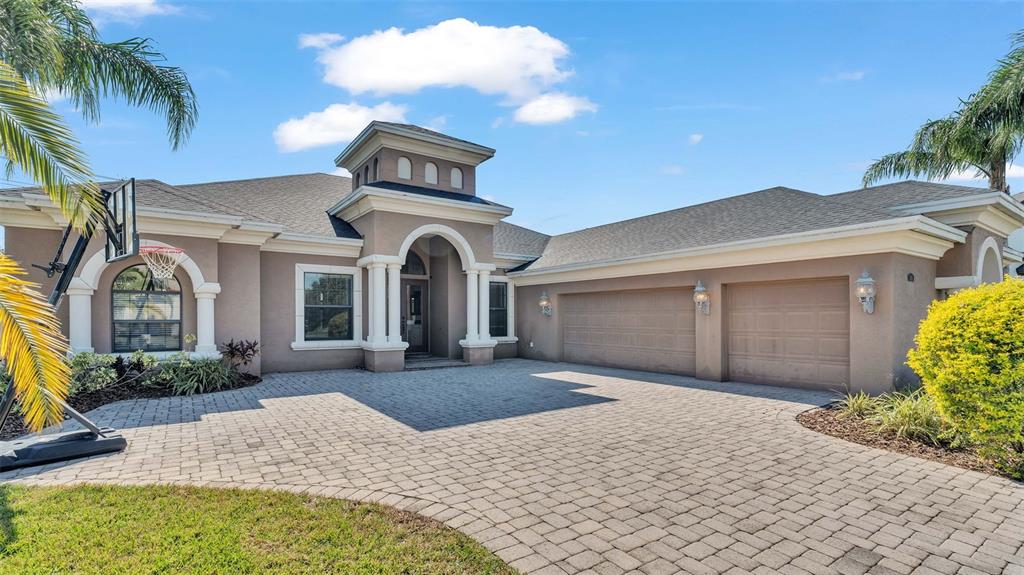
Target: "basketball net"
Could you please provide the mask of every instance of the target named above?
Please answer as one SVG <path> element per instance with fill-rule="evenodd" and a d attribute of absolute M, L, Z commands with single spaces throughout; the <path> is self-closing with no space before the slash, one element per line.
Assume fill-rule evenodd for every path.
<path fill-rule="evenodd" d="M 177 267 L 184 257 L 184 250 L 178 248 L 162 246 L 141 246 L 138 251 L 140 256 L 144 261 L 154 278 L 164 280 L 172 278 Z"/>

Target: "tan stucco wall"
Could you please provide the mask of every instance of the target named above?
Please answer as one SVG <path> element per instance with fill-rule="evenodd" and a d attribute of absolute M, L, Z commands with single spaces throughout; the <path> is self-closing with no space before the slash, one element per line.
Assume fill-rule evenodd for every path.
<path fill-rule="evenodd" d="M 400 248 L 410 233 L 424 225 L 438 224 L 446 226 L 454 230 L 464 237 L 469 245 L 477 262 L 490 263 L 493 259 L 493 226 L 485 224 L 473 223 L 405 214 L 374 211 L 354 220 L 351 224 L 364 238 L 362 256 L 374 254 L 385 255 L 398 255 Z"/>
<path fill-rule="evenodd" d="M 706 316 L 698 314 L 696 329 L 697 339 L 697 377 L 722 381 L 728 373 L 723 303 L 728 284 L 846 276 L 850 283 L 850 325 L 851 387 L 872 392 L 881 392 L 890 389 L 895 378 L 906 378 L 904 359 L 917 323 L 924 315 L 928 303 L 934 296 L 935 262 L 914 257 L 891 254 L 874 255 L 730 268 L 542 285 L 516 287 L 518 352 L 523 357 L 555 361 L 562 360 L 562 329 L 559 310 L 561 296 L 570 293 L 693 286 L 700 279 L 711 293 L 711 313 Z M 878 281 L 878 293 L 874 314 L 865 314 L 853 295 L 853 283 L 865 269 Z M 544 290 L 552 298 L 553 316 L 546 317 L 541 314 L 536 303 Z M 915 281 L 908 287 L 906 275 L 915 273 Z"/>
<path fill-rule="evenodd" d="M 219 274 L 221 291 L 217 298 L 215 308 L 215 339 L 218 345 L 230 340 L 252 340 L 261 341 L 261 276 L 260 272 L 261 258 L 259 246 L 221 243 L 218 247 Z M 257 375 L 261 372 L 262 357 L 257 356 L 246 370 Z"/>
<path fill-rule="evenodd" d="M 363 365 L 363 351 L 359 349 L 329 350 L 292 350 L 291 345 L 295 337 L 295 265 L 299 263 L 344 266 L 355 266 L 355 259 L 263 251 L 261 255 L 260 272 L 261 283 L 260 296 L 261 306 L 262 368 L 264 373 L 273 372 L 318 370 L 357 367 Z M 363 277 L 363 290 L 365 295 L 367 285 Z"/>
<path fill-rule="evenodd" d="M 965 243 L 956 245 L 948 251 L 944 255 L 939 261 L 937 267 L 937 273 L 938 277 L 974 276 L 978 269 L 978 263 L 982 255 L 981 250 L 987 238 L 994 237 L 998 245 L 1000 252 L 1006 243 L 1006 238 L 993 233 L 980 227 L 975 226 L 970 228 L 960 228 L 967 232 L 967 237 Z"/>
<path fill-rule="evenodd" d="M 471 195 L 475 195 L 475 167 L 468 165 L 387 148 L 382 148 L 378 153 L 359 166 L 358 171 L 353 171 L 353 178 L 356 173 L 363 174 L 364 168 L 368 168 L 369 178 L 365 183 L 372 184 L 374 180 L 373 173 L 373 160 L 378 158 L 381 180 L 407 184 L 446 191 Z M 397 178 L 397 161 L 402 155 L 410 159 L 412 166 L 412 179 L 408 180 Z M 425 179 L 425 166 L 427 162 L 433 162 L 438 168 L 438 184 L 427 183 Z M 451 167 L 459 167 L 463 173 L 463 188 L 459 189 L 451 187 Z"/>
<path fill-rule="evenodd" d="M 47 278 L 45 272 L 33 267 L 32 264 L 46 265 L 50 262 L 59 243 L 62 232 L 57 230 L 47 230 L 5 226 L 5 245 L 4 252 L 20 264 L 23 269 L 28 272 L 27 280 L 40 284 L 40 291 L 47 297 L 57 281 L 57 274 L 52 278 Z M 66 327 L 68 307 L 65 302 L 58 310 L 58 316 L 62 324 Z M 69 244 L 74 241 L 70 238 Z"/>

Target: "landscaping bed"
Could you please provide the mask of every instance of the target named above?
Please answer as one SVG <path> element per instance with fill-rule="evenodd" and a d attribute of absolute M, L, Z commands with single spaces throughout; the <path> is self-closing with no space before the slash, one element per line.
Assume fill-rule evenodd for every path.
<path fill-rule="evenodd" d="M 872 424 L 863 419 L 854 417 L 843 417 L 840 409 L 830 406 L 809 410 L 797 416 L 797 420 L 805 427 L 812 430 L 858 444 L 939 462 L 949 465 L 995 475 L 1004 475 L 989 462 L 980 457 L 976 450 L 972 448 L 955 449 L 931 445 L 904 437 L 879 433 Z"/>
<path fill-rule="evenodd" d="M 9 575 L 59 573 L 116 575 L 160 573 L 218 575 L 268 573 L 279 575 L 413 573 L 427 575 L 454 574 L 515 574 L 514 570 L 470 537 L 430 519 L 380 505 L 270 491 L 162 486 L 132 487 L 107 486 L 29 487 L 0 485 L 0 571 Z"/>

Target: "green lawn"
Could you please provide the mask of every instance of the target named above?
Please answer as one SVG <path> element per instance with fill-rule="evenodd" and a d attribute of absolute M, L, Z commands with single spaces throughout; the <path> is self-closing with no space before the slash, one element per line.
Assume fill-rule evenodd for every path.
<path fill-rule="evenodd" d="M 35 488 L 0 485 L 0 574 L 211 574 L 388 574 L 395 573 L 434 574 L 515 573 L 510 567 L 467 536 L 430 520 L 382 506 L 275 492 L 174 487 L 129 487 L 81 486 L 66 488 Z"/>

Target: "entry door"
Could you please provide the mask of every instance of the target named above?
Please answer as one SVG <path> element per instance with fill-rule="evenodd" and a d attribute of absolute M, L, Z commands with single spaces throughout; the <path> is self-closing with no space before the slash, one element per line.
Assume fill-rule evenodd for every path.
<path fill-rule="evenodd" d="M 426 352 L 428 348 L 427 343 L 427 320 L 426 313 L 427 307 L 426 298 L 427 282 L 411 280 L 403 280 L 403 297 L 404 301 L 402 315 L 403 339 L 409 343 L 408 352 Z"/>

